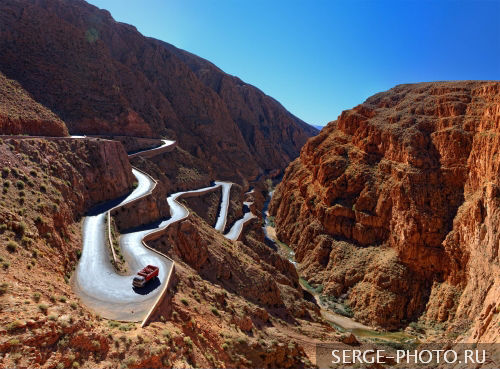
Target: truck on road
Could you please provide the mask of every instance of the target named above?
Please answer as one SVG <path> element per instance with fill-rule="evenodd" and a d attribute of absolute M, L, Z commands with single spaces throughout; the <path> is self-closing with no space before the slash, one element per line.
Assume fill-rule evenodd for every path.
<path fill-rule="evenodd" d="M 132 283 L 134 287 L 142 287 L 150 280 L 158 276 L 159 272 L 159 268 L 156 266 L 151 265 L 147 265 L 147 266 L 140 270 L 134 278 Z"/>

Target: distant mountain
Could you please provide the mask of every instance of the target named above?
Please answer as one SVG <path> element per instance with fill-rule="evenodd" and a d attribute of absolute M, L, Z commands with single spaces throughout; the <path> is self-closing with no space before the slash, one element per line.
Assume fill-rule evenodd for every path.
<path fill-rule="evenodd" d="M 177 140 L 181 148 L 209 164 L 219 178 L 228 178 L 237 175 L 248 178 L 264 172 L 283 168 L 298 155 L 307 138 L 316 134 L 316 130 L 288 112 L 275 100 L 235 77 L 226 74 L 209 62 L 158 40 L 144 37 L 132 26 L 114 21 L 109 12 L 97 8 L 81 0 L 68 1 L 54 0 L 5 0 L 0 3 L 0 70 L 9 78 L 16 80 L 39 102 L 50 109 L 65 121 L 71 133 L 96 134 L 113 134 L 148 137 L 164 136 Z"/>
<path fill-rule="evenodd" d="M 324 126 L 316 125 L 310 125 L 320 131 L 324 128 Z"/>

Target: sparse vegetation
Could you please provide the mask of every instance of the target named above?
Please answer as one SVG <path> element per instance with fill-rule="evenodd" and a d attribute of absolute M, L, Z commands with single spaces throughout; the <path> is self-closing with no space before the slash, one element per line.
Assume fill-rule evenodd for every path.
<path fill-rule="evenodd" d="M 5 283 L 0 284 L 0 296 L 4 295 L 8 290 L 9 286 L 9 284 L 4 282 Z"/>
<path fill-rule="evenodd" d="M 17 251 L 18 245 L 15 241 L 11 240 L 7 242 L 7 244 L 6 248 L 8 252 L 13 253 Z"/>
<path fill-rule="evenodd" d="M 183 340 L 186 345 L 190 348 L 192 348 L 193 344 L 193 342 L 190 337 L 186 336 Z"/>

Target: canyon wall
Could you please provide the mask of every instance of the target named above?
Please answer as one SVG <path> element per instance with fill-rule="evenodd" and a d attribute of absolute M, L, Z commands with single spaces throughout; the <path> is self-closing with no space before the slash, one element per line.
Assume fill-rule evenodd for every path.
<path fill-rule="evenodd" d="M 295 250 L 301 273 L 312 283 L 323 285 L 325 294 L 344 298 L 362 322 L 393 329 L 418 319 L 429 324 L 446 322 L 449 329 L 461 334 L 469 331 L 473 340 L 498 338 L 498 325 L 500 270 L 498 253 L 500 240 L 500 82 L 440 82 L 398 86 L 388 91 L 374 95 L 352 110 L 345 111 L 305 145 L 300 156 L 287 169 L 283 180 L 276 190 L 269 210 L 276 218 L 278 236 Z M 476 318 L 482 313 L 482 323 Z"/>
<path fill-rule="evenodd" d="M 143 36 L 132 26 L 114 21 L 110 14 L 83 1 L 39 0 L 5 0 L 0 5 L 0 71 L 10 78 L 19 81 L 35 99 L 56 113 L 65 121 L 72 134 L 122 135 L 148 137 L 166 137 L 174 140 L 191 155 L 206 162 L 217 177 L 223 179 L 252 178 L 267 170 L 284 169 L 290 159 L 295 158 L 306 139 L 318 131 L 289 113 L 277 102 L 256 89 L 211 66 L 211 76 L 200 75 L 200 71 L 193 67 L 194 61 L 206 62 L 190 54 L 188 61 L 182 52 L 164 43 Z M 224 78 L 224 87 L 215 89 L 211 80 Z"/>

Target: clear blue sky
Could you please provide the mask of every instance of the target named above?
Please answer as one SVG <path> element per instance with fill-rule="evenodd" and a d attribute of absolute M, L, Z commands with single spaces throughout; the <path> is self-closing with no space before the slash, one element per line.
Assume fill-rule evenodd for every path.
<path fill-rule="evenodd" d="M 209 60 L 226 72 L 237 76 L 280 101 L 289 111 L 311 124 L 322 125 L 337 118 L 341 111 L 357 105 L 373 94 L 390 88 L 397 84 L 437 80 L 500 79 L 500 0 L 488 1 L 421 1 L 285 0 L 89 0 L 92 4 L 109 10 L 116 20 L 134 25 L 144 35 L 158 38 Z"/>

